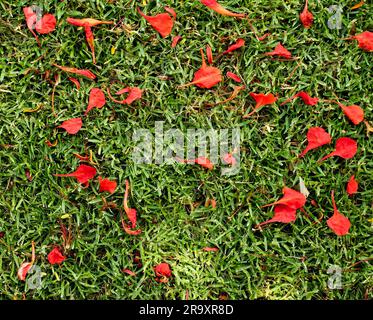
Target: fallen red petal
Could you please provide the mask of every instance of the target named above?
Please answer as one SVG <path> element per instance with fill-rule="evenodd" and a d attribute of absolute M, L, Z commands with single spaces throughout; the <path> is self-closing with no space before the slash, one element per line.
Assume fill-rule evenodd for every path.
<path fill-rule="evenodd" d="M 246 16 L 245 14 L 241 14 L 232 12 L 226 9 L 215 0 L 200 0 L 202 4 L 203 4 L 209 8 L 220 14 L 227 16 L 242 18 Z"/>
<path fill-rule="evenodd" d="M 192 82 L 181 86 L 182 87 L 190 86 L 191 85 L 195 85 L 201 88 L 208 89 L 212 88 L 213 87 L 222 81 L 222 76 L 221 71 L 217 68 L 209 66 L 207 66 L 205 60 L 202 48 L 201 50 L 202 60 L 202 65 L 200 69 L 195 73 L 194 78 Z"/>
<path fill-rule="evenodd" d="M 294 210 L 299 209 L 305 205 L 306 201 L 306 197 L 301 193 L 297 191 L 287 187 L 284 187 L 282 193 L 283 191 L 284 196 L 279 200 L 273 203 L 263 206 L 264 207 L 272 206 L 275 205 L 279 205 L 281 204 L 286 206 L 290 209 Z M 278 210 L 283 209 L 281 206 Z"/>
<path fill-rule="evenodd" d="M 67 258 L 63 256 L 63 255 L 59 250 L 56 246 L 48 255 L 48 259 L 49 263 L 53 265 L 56 264 L 60 264 Z"/>
<path fill-rule="evenodd" d="M 334 212 L 333 216 L 327 220 L 327 224 L 329 227 L 336 235 L 341 236 L 348 234 L 351 224 L 348 218 L 341 214 L 338 210 L 335 203 L 334 196 L 334 191 L 332 191 L 332 200 Z"/>
<path fill-rule="evenodd" d="M 80 90 L 81 85 L 80 84 L 79 80 L 75 78 L 71 77 L 67 78 L 76 85 L 77 90 Z"/>
<path fill-rule="evenodd" d="M 165 13 L 159 14 L 155 16 L 151 16 L 145 15 L 138 7 L 137 9 L 138 11 L 141 16 L 146 19 L 149 24 L 157 31 L 158 31 L 163 38 L 167 37 L 171 32 L 173 27 L 174 21 L 176 16 L 176 12 L 173 19 L 168 13 Z M 167 7 L 166 11 L 170 12 L 170 9 L 174 12 L 174 10 L 170 8 L 168 8 Z"/>
<path fill-rule="evenodd" d="M 228 71 L 226 75 L 228 75 L 226 76 L 239 83 L 243 82 L 242 81 L 241 78 L 237 75 L 233 73 Z"/>
<path fill-rule="evenodd" d="M 318 161 L 321 162 L 325 160 L 330 157 L 337 156 L 338 156 L 344 159 L 349 159 L 354 157 L 357 151 L 357 142 L 354 140 L 350 138 L 346 137 L 342 137 L 337 140 L 335 150 L 326 156 L 322 158 L 322 159 Z"/>
<path fill-rule="evenodd" d="M 313 17 L 312 13 L 308 10 L 308 0 L 306 0 L 305 6 L 304 9 L 300 15 L 300 18 L 301 22 L 306 29 L 311 27 L 313 23 L 314 18 Z"/>
<path fill-rule="evenodd" d="M 359 44 L 359 48 L 363 49 L 365 51 L 369 52 L 373 52 L 373 32 L 367 31 L 366 31 L 362 33 L 354 36 L 350 38 L 357 40 Z"/>
<path fill-rule="evenodd" d="M 203 251 L 210 252 L 215 252 L 219 251 L 219 249 L 215 247 L 206 247 L 202 249 Z"/>
<path fill-rule="evenodd" d="M 154 267 L 154 270 L 156 274 L 156 276 L 161 277 L 163 276 L 168 278 L 171 277 L 172 274 L 170 266 L 168 263 L 161 263 Z"/>
<path fill-rule="evenodd" d="M 99 181 L 99 192 L 104 192 L 106 191 L 112 194 L 115 192 L 117 186 L 117 182 L 115 181 L 110 180 L 105 178 L 104 180 L 101 176 L 98 177 Z"/>
<path fill-rule="evenodd" d="M 283 223 L 287 223 L 294 222 L 296 219 L 296 209 L 291 208 L 288 206 L 283 204 L 279 204 L 275 206 L 274 211 L 274 216 L 270 219 L 264 222 L 260 223 L 257 227 L 260 227 L 267 224 L 277 222 Z"/>
<path fill-rule="evenodd" d="M 106 100 L 104 92 L 101 89 L 97 88 L 92 88 L 90 92 L 89 99 L 88 107 L 87 108 L 84 115 L 87 115 L 89 111 L 93 109 L 94 108 L 101 108 L 106 104 Z"/>
<path fill-rule="evenodd" d="M 78 181 L 78 182 L 82 184 L 86 184 L 90 181 L 89 180 L 93 179 L 97 172 L 95 168 L 87 165 L 81 164 L 77 169 L 77 170 L 72 173 L 66 174 L 54 174 L 54 176 L 61 177 L 75 177 Z"/>
<path fill-rule="evenodd" d="M 358 182 L 356 180 L 354 175 L 352 175 L 349 180 L 347 184 L 346 189 L 347 192 L 350 196 L 357 193 L 358 189 Z"/>
<path fill-rule="evenodd" d="M 38 33 L 43 34 L 47 34 L 54 31 L 56 26 L 56 18 L 51 14 L 45 14 L 41 19 L 37 21 L 35 25 L 35 29 Z"/>
<path fill-rule="evenodd" d="M 284 47 L 283 47 L 281 43 L 280 42 L 272 52 L 265 53 L 265 55 L 272 56 L 277 56 L 282 57 L 288 59 L 292 57 L 291 53 Z"/>
<path fill-rule="evenodd" d="M 260 93 L 258 94 L 254 93 L 250 93 L 250 96 L 256 101 L 256 105 L 252 111 L 248 114 L 243 117 L 245 118 L 251 116 L 252 114 L 262 107 L 266 105 L 269 105 L 274 103 L 278 100 L 277 99 L 274 95 L 270 93 L 268 94 Z"/>
<path fill-rule="evenodd" d="M 65 121 L 59 126 L 56 128 L 61 128 L 65 129 L 68 133 L 73 135 L 80 131 L 81 128 L 83 123 L 81 118 L 73 118 Z"/>
<path fill-rule="evenodd" d="M 56 64 L 52 64 L 56 67 L 62 70 L 63 71 L 70 73 L 75 73 L 73 74 L 81 75 L 93 80 L 96 79 L 96 75 L 94 75 L 91 71 L 83 69 L 79 69 L 75 68 L 67 67 L 60 66 Z"/>
<path fill-rule="evenodd" d="M 308 130 L 307 135 L 308 144 L 304 151 L 298 157 L 302 157 L 309 151 L 329 143 L 331 142 L 331 138 L 330 134 L 326 132 L 323 128 L 317 127 L 313 127 Z"/>
<path fill-rule="evenodd" d="M 178 35 L 179 36 L 176 36 L 173 38 L 171 47 L 174 48 L 175 48 L 178 43 L 182 38 L 182 37 Z"/>
<path fill-rule="evenodd" d="M 357 125 L 364 121 L 364 111 L 361 107 L 356 105 L 346 106 L 340 103 L 338 103 L 341 108 L 343 112 L 350 120 L 353 124 Z"/>
<path fill-rule="evenodd" d="M 245 40 L 240 38 L 240 39 L 237 40 L 236 43 L 228 47 L 228 49 L 222 53 L 223 55 L 229 53 L 238 49 L 244 46 L 245 44 Z"/>

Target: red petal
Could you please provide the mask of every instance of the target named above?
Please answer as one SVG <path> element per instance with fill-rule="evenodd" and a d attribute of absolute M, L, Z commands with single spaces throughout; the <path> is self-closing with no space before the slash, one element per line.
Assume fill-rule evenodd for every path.
<path fill-rule="evenodd" d="M 207 44 L 206 49 L 207 59 L 209 64 L 213 64 L 213 59 L 212 50 L 210 46 L 208 45 Z"/>
<path fill-rule="evenodd" d="M 53 176 L 62 177 L 75 177 L 78 181 L 79 183 L 84 184 L 88 183 L 90 181 L 89 180 L 93 179 L 97 172 L 95 168 L 87 165 L 81 164 L 75 172 L 68 174 L 56 174 Z"/>
<path fill-rule="evenodd" d="M 89 111 L 93 109 L 94 108 L 101 108 L 106 104 L 106 100 L 104 92 L 101 89 L 97 88 L 92 88 L 90 92 L 89 101 L 89 102 L 86 112 L 85 110 L 85 115 L 87 115 Z"/>
<path fill-rule="evenodd" d="M 215 247 L 206 247 L 202 249 L 203 251 L 210 252 L 215 252 L 219 251 L 219 249 Z"/>
<path fill-rule="evenodd" d="M 129 182 L 127 179 L 125 182 L 126 187 L 124 197 L 123 203 L 124 209 L 127 215 L 127 217 L 130 221 L 133 229 L 136 228 L 137 218 L 137 213 L 136 209 L 130 208 L 128 206 L 128 200 L 129 186 Z"/>
<path fill-rule="evenodd" d="M 267 94 L 260 93 L 258 94 L 254 93 L 250 93 L 250 96 L 256 101 L 256 105 L 252 111 L 248 114 L 244 116 L 244 118 L 248 117 L 258 110 L 260 108 L 263 106 L 272 104 L 276 102 L 277 100 L 277 98 L 272 94 L 271 93 Z"/>
<path fill-rule="evenodd" d="M 310 28 L 313 23 L 313 19 L 314 19 L 312 14 L 309 10 L 308 12 L 308 0 L 306 0 L 305 6 L 304 9 L 300 15 L 300 19 L 302 23 L 305 28 Z"/>
<path fill-rule="evenodd" d="M 217 68 L 209 66 L 205 66 L 207 67 L 201 68 L 195 73 L 194 78 L 191 84 L 195 84 L 198 87 L 206 89 L 209 89 L 213 87 L 222 81 L 222 78 L 221 71 Z"/>
<path fill-rule="evenodd" d="M 270 33 L 267 33 L 262 36 L 257 39 L 260 41 L 262 41 L 270 35 Z"/>
<path fill-rule="evenodd" d="M 354 140 L 350 138 L 344 137 L 337 139 L 336 144 L 335 151 L 332 152 L 326 156 L 322 158 L 322 159 L 318 161 L 321 162 L 330 157 L 334 156 L 338 156 L 344 159 L 349 159 L 354 157 L 357 151 L 357 142 Z"/>
<path fill-rule="evenodd" d="M 131 276 L 136 276 L 136 273 L 128 269 L 124 269 L 121 271 Z"/>
<path fill-rule="evenodd" d="M 341 236 L 348 234 L 351 224 L 348 218 L 341 214 L 338 210 L 335 203 L 334 196 L 334 191 L 332 191 L 332 200 L 334 212 L 333 216 L 327 220 L 327 224 L 329 228 L 333 230 L 336 235 Z"/>
<path fill-rule="evenodd" d="M 359 48 L 360 48 L 368 52 L 373 52 L 373 32 L 366 31 L 362 33 L 354 36 L 352 39 L 356 39 L 357 40 L 359 44 Z"/>
<path fill-rule="evenodd" d="M 266 53 L 265 54 L 265 55 L 272 56 L 278 56 L 283 57 L 288 59 L 292 57 L 291 53 L 284 47 L 283 47 L 281 43 L 279 43 L 276 47 L 274 51 Z"/>
<path fill-rule="evenodd" d="M 168 13 L 165 13 L 159 14 L 155 16 L 148 16 L 143 13 L 138 7 L 137 9 L 138 11 L 142 17 L 146 19 L 151 26 L 157 31 L 160 33 L 163 38 L 167 37 L 171 32 L 173 27 L 174 21 L 170 16 Z"/>
<path fill-rule="evenodd" d="M 113 24 L 113 22 L 111 21 L 103 21 L 90 18 L 79 19 L 71 18 L 67 18 L 67 22 L 72 25 L 80 27 L 92 27 L 103 24 Z"/>
<path fill-rule="evenodd" d="M 308 144 L 304 151 L 299 155 L 299 157 L 303 157 L 307 152 L 311 150 L 330 143 L 331 142 L 331 138 L 330 134 L 326 132 L 323 128 L 317 127 L 313 127 L 308 130 L 307 135 Z"/>
<path fill-rule="evenodd" d="M 87 70 L 83 70 L 75 68 L 59 66 L 60 65 L 52 64 L 56 67 L 66 72 L 81 75 L 93 80 L 96 79 L 96 75 L 94 75 L 91 71 Z"/>
<path fill-rule="evenodd" d="M 92 54 L 93 64 L 96 64 L 95 50 L 94 41 L 94 36 L 91 27 L 86 27 L 84 28 L 85 32 L 86 40 L 88 44 Z"/>
<path fill-rule="evenodd" d="M 299 209 L 305 205 L 306 201 L 306 197 L 301 193 L 295 190 L 285 187 L 283 188 L 283 192 L 284 196 L 281 199 L 276 202 L 264 206 L 262 207 L 266 207 L 274 205 L 281 205 L 279 204 L 285 205 L 290 209 L 294 210 Z M 283 209 L 281 206 L 278 210 Z"/>
<path fill-rule="evenodd" d="M 211 88 L 222 81 L 222 76 L 221 71 L 217 68 L 209 66 L 206 65 L 202 48 L 200 51 L 201 52 L 202 60 L 202 65 L 200 69 L 195 73 L 194 78 L 192 82 L 181 86 L 179 87 L 184 87 L 192 85 L 195 85 L 201 88 L 209 89 Z"/>
<path fill-rule="evenodd" d="M 364 119 L 364 110 L 360 107 L 356 105 L 348 106 L 344 106 L 344 105 L 339 103 L 339 105 L 341 108 L 343 112 L 351 121 L 353 123 L 356 125 L 357 125 L 363 121 Z"/>
<path fill-rule="evenodd" d="M 20 280 L 25 281 L 26 277 L 27 274 L 31 267 L 32 267 L 33 263 L 29 262 L 24 262 L 26 263 L 22 263 L 18 270 L 17 275 Z"/>
<path fill-rule="evenodd" d="M 112 194 L 113 193 L 115 192 L 117 185 L 116 181 L 112 181 L 108 179 L 102 179 L 100 176 L 99 179 L 99 192 L 104 192 L 106 191 Z"/>
<path fill-rule="evenodd" d="M 71 77 L 68 78 L 68 79 L 75 84 L 75 85 L 78 91 L 79 89 L 80 91 L 80 83 L 78 79 Z"/>
<path fill-rule="evenodd" d="M 213 164 L 208 158 L 204 157 L 200 157 L 196 159 L 195 158 L 194 162 L 199 165 L 209 170 L 213 170 L 214 166 Z"/>
<path fill-rule="evenodd" d="M 224 155 L 223 158 L 224 163 L 234 166 L 237 162 L 233 155 L 234 154 L 228 153 Z"/>
<path fill-rule="evenodd" d="M 348 194 L 348 195 L 352 195 L 357 193 L 358 189 L 358 183 L 355 179 L 355 175 L 351 176 L 347 184 L 346 190 Z"/>
<path fill-rule="evenodd" d="M 275 222 L 286 223 L 294 222 L 296 219 L 296 209 L 293 209 L 284 204 L 280 204 L 275 206 L 274 210 L 274 214 L 273 218 L 259 224 L 258 226 L 262 226 L 271 223 Z"/>
<path fill-rule="evenodd" d="M 65 121 L 59 126 L 58 127 L 58 128 L 62 128 L 66 130 L 68 133 L 73 135 L 80 131 L 80 130 L 82 126 L 82 119 L 80 118 L 74 118 Z"/>
<path fill-rule="evenodd" d="M 226 16 L 237 17 L 243 18 L 247 15 L 243 14 L 234 13 L 226 9 L 222 6 L 215 0 L 201 0 L 201 3 L 218 13 Z"/>
<path fill-rule="evenodd" d="M 34 31 L 35 25 L 37 20 L 37 16 L 35 12 L 33 11 L 32 7 L 24 7 L 23 10 L 25 16 L 28 29 L 29 29 L 35 38 L 39 45 L 40 45 L 39 39 Z"/>
<path fill-rule="evenodd" d="M 231 72 L 227 72 L 226 76 L 227 74 L 227 78 L 228 77 L 235 81 L 240 83 L 242 82 L 241 78 L 237 75 Z"/>
<path fill-rule="evenodd" d="M 129 92 L 129 94 L 125 100 L 120 101 L 113 98 L 108 87 L 107 91 L 110 99 L 115 102 L 121 104 L 127 104 L 129 105 L 133 103 L 133 102 L 142 98 L 142 92 L 143 92 L 140 88 L 136 87 L 128 87 L 121 90 L 116 93 L 118 95 Z"/>
<path fill-rule="evenodd" d="M 132 229 L 127 226 L 125 226 L 123 227 L 125 232 L 130 235 L 134 235 L 135 236 L 141 234 L 142 231 L 140 229 L 136 230 L 130 230 Z"/>
<path fill-rule="evenodd" d="M 317 97 L 313 98 L 309 96 L 306 92 L 302 91 L 296 95 L 296 96 L 301 98 L 305 104 L 312 106 L 316 105 L 318 103 L 319 99 Z"/>
<path fill-rule="evenodd" d="M 48 259 L 49 263 L 53 265 L 56 264 L 61 264 L 66 258 L 66 256 L 65 258 L 56 246 L 48 255 Z"/>
<path fill-rule="evenodd" d="M 240 48 L 245 45 L 245 41 L 241 38 L 237 40 L 236 43 L 228 47 L 228 49 L 222 53 L 223 55 L 231 52 Z"/>
<path fill-rule="evenodd" d="M 160 263 L 154 268 L 155 272 L 158 277 L 164 276 L 167 277 L 171 277 L 172 273 L 169 264 L 165 263 Z"/>
<path fill-rule="evenodd" d="M 171 47 L 174 48 L 175 48 L 178 43 L 182 38 L 182 37 L 178 35 L 179 36 L 176 36 L 173 38 Z"/>
<path fill-rule="evenodd" d="M 56 20 L 53 14 L 46 14 L 38 21 L 37 22 L 35 26 L 36 31 L 40 33 L 41 34 L 47 34 L 55 30 L 56 24 Z"/>

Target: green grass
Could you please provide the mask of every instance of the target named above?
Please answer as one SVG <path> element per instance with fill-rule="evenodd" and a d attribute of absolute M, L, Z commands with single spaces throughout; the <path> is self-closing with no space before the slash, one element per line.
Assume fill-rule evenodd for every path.
<path fill-rule="evenodd" d="M 314 107 L 305 106 L 299 99 L 284 106 L 267 106 L 249 119 L 242 119 L 243 112 L 254 107 L 249 92 L 271 92 L 285 98 L 302 89 L 319 98 L 332 99 L 334 94 L 364 108 L 367 118 L 372 124 L 372 54 L 359 49 L 356 42 L 344 40 L 354 28 L 357 33 L 373 29 L 372 8 L 366 4 L 358 10 L 349 10 L 357 1 L 338 1 L 343 7 L 343 29 L 331 30 L 327 27 L 328 7 L 338 2 L 322 0 L 309 2 L 316 21 L 311 29 L 305 30 L 299 23 L 298 16 L 304 5 L 303 1 L 264 0 L 220 1 L 232 10 L 248 13 L 259 36 L 269 31 L 272 36 L 261 42 L 256 40 L 247 21 L 219 16 L 196 1 L 151 1 L 141 8 L 148 14 L 160 13 L 162 5 L 170 5 L 179 14 L 172 34 L 184 37 L 175 49 L 171 49 L 171 36 L 163 40 L 137 13 L 135 1 L 76 1 L 39 1 L 46 11 L 56 14 L 58 26 L 55 32 L 40 37 L 43 46 L 39 48 L 25 24 L 22 8 L 32 2 L 3 0 L 0 4 L 0 228 L 5 234 L 0 241 L 0 299 L 183 299 L 188 291 L 190 299 L 217 299 L 224 291 L 232 299 L 358 299 L 373 298 L 372 263 L 361 261 L 372 257 L 372 227 L 373 173 L 372 140 L 367 137 L 365 124 L 354 126 L 344 116 L 336 105 L 322 103 Z M 133 129 L 154 128 L 154 121 L 165 120 L 165 128 L 241 128 L 241 169 L 238 175 L 221 177 L 219 168 L 209 173 L 196 166 L 170 165 L 135 165 L 131 159 Z M 138 209 L 138 221 L 143 233 L 136 237 L 125 234 L 121 227 L 117 210 L 100 211 L 102 200 L 95 182 L 86 190 L 69 178 L 55 178 L 53 174 L 73 171 L 79 163 L 73 153 L 83 154 L 92 149 L 99 175 L 117 179 L 120 187 L 108 200 L 121 205 L 125 178 L 131 181 L 130 205 Z M 233 54 L 225 56 L 215 63 L 224 73 L 237 70 L 248 88 L 230 103 L 207 109 L 207 103 L 224 100 L 233 89 L 233 82 L 227 79 L 212 90 L 202 90 L 195 87 L 178 89 L 178 85 L 190 82 L 201 63 L 199 49 L 209 44 L 216 56 L 239 37 L 246 39 L 246 46 Z M 143 99 L 128 107 L 109 102 L 103 109 L 92 111 L 84 121 L 83 129 L 74 137 L 53 129 L 64 120 L 81 116 L 87 106 L 89 90 L 95 86 L 105 87 L 115 81 L 145 89 Z M 260 207 L 280 198 L 283 185 L 297 189 L 300 176 L 320 208 L 313 208 L 308 200 L 305 208 L 311 217 L 299 213 L 296 223 L 287 225 L 273 224 L 259 232 L 252 227 L 272 216 L 272 210 Z M 99 76 L 97 81 L 82 80 L 82 89 L 78 92 L 63 73 L 56 91 L 56 119 L 51 112 L 52 85 L 40 76 L 48 70 L 56 72 L 51 63 L 89 69 Z M 93 65 L 83 32 L 65 22 L 67 17 L 89 17 L 118 22 L 123 17 L 123 25 L 95 27 L 97 66 Z M 17 270 L 21 263 L 30 259 L 32 239 L 36 244 L 37 264 L 43 271 L 43 288 L 33 291 L 17 278 Z M 62 220 L 72 231 L 75 238 L 62 266 L 50 266 L 46 257 L 54 245 L 62 243 L 59 222 L 66 213 L 70 217 Z M 305 146 L 305 135 L 310 126 L 323 126 L 333 137 L 333 144 L 309 153 L 301 162 L 296 157 Z M 358 154 L 348 162 L 333 157 L 320 165 L 316 161 L 333 149 L 336 138 L 346 136 L 359 140 Z M 338 209 L 351 220 L 350 234 L 339 238 L 326 226 L 326 219 L 332 215 L 330 192 L 335 189 Z M 266 57 L 262 54 L 271 51 L 280 40 L 299 60 L 280 61 Z M 153 265 L 167 261 L 173 269 L 173 277 L 168 284 L 155 283 Z M 339 265 L 343 270 L 341 290 L 329 290 L 327 285 L 329 265 Z M 350 199 L 345 192 L 346 182 L 353 173 L 360 183 L 359 193 Z M 194 202 L 203 201 L 208 197 L 217 199 L 217 208 L 191 207 Z M 209 253 L 200 250 L 206 246 L 219 246 L 219 252 Z M 131 278 L 120 271 L 124 268 L 134 270 L 138 275 Z M 24 108 L 36 108 L 40 103 L 43 107 L 35 113 L 23 113 Z M 142 267 L 133 262 L 135 252 L 140 252 Z M 51 149 L 44 143 L 48 139 L 59 143 Z M 324 211 L 322 223 L 313 224 Z M 32 181 L 27 181 L 26 170 L 32 174 Z"/>

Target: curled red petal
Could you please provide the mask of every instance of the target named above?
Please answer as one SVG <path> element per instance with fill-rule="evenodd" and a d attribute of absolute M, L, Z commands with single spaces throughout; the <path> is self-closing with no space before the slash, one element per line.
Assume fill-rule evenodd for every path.
<path fill-rule="evenodd" d="M 227 50 L 222 53 L 223 55 L 229 53 L 238 49 L 244 46 L 245 44 L 245 40 L 240 38 L 240 39 L 237 40 L 233 45 L 229 46 Z"/>
<path fill-rule="evenodd" d="M 75 78 L 71 77 L 67 78 L 76 85 L 77 90 L 80 90 L 81 85 L 80 84 L 79 80 Z"/>
<path fill-rule="evenodd" d="M 210 46 L 208 45 L 207 44 L 206 49 L 207 59 L 209 64 L 213 64 L 213 59 L 212 50 Z"/>
<path fill-rule="evenodd" d="M 232 12 L 228 10 L 221 5 L 215 0 L 201 0 L 201 3 L 214 11 L 222 15 L 227 16 L 242 18 L 246 16 L 245 14 L 241 14 Z"/>
<path fill-rule="evenodd" d="M 52 65 L 62 70 L 63 71 L 70 73 L 73 73 L 79 75 L 84 76 L 88 78 L 93 80 L 96 79 L 96 75 L 93 74 L 90 70 L 80 69 L 69 67 L 60 66 L 56 64 L 54 64 Z"/>
<path fill-rule="evenodd" d="M 313 23 L 314 18 L 312 14 L 308 9 L 308 0 L 306 0 L 305 6 L 304 9 L 300 15 L 300 18 L 301 22 L 306 29 L 311 27 Z"/>
<path fill-rule="evenodd" d="M 358 182 L 356 180 L 354 175 L 352 175 L 349 180 L 347 184 L 346 189 L 347 192 L 350 196 L 357 193 L 358 189 Z"/>
<path fill-rule="evenodd" d="M 178 43 L 182 38 L 182 37 L 178 35 L 173 38 L 171 47 L 174 48 L 176 47 Z"/>
<path fill-rule="evenodd" d="M 162 276 L 170 278 L 172 274 L 170 266 L 168 263 L 161 263 L 154 267 L 155 272 L 158 277 L 162 277 Z"/>
<path fill-rule="evenodd" d="M 226 75 L 228 75 L 226 76 L 239 83 L 243 82 L 242 81 L 242 79 L 237 75 L 233 73 L 228 71 Z"/>

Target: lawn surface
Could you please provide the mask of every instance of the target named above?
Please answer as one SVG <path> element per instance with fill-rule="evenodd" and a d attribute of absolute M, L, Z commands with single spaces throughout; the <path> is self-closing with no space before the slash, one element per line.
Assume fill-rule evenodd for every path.
<path fill-rule="evenodd" d="M 321 103 L 312 108 L 299 99 L 280 107 L 280 102 L 302 89 L 321 99 L 334 99 L 334 94 L 350 103 L 360 105 L 365 111 L 366 119 L 372 123 L 372 54 L 359 49 L 356 42 L 343 40 L 352 32 L 373 31 L 372 6 L 365 5 L 358 10 L 349 10 L 357 1 L 310 0 L 310 9 L 315 17 L 314 26 L 306 31 L 297 18 L 304 7 L 304 1 L 262 0 L 220 1 L 233 11 L 248 13 L 258 34 L 272 33 L 265 41 L 257 41 L 247 21 L 218 15 L 195 0 L 187 1 L 44 1 L 35 2 L 2 0 L 0 6 L 0 231 L 0 299 L 186 299 L 216 299 L 223 296 L 233 299 L 360 299 L 373 297 L 372 263 L 366 260 L 373 256 L 372 229 L 373 173 L 372 142 L 363 123 L 354 127 L 335 104 Z M 165 121 L 165 129 L 209 128 L 222 129 L 239 127 L 241 131 L 241 167 L 239 173 L 229 177 L 221 175 L 219 168 L 209 172 L 196 165 L 137 165 L 131 159 L 133 147 L 132 135 L 133 129 L 148 128 L 154 131 L 154 121 Z M 239 38 L 245 38 L 246 46 L 214 62 L 224 74 L 228 71 L 239 73 L 247 87 L 233 101 L 210 108 L 209 104 L 227 99 L 235 84 L 227 78 L 211 90 L 177 87 L 192 80 L 194 72 L 201 66 L 200 48 L 210 45 L 215 56 Z M 87 106 L 89 90 L 93 87 L 107 88 L 111 82 L 117 91 L 126 85 L 139 87 L 144 90 L 143 98 L 128 107 L 108 101 L 106 107 L 89 112 L 81 131 L 75 137 L 54 128 L 63 121 L 82 115 Z M 281 198 L 283 185 L 298 189 L 300 176 L 320 207 L 313 207 L 309 200 L 305 206 L 308 216 L 299 212 L 296 222 L 291 224 L 272 224 L 261 230 L 253 230 L 255 225 L 273 216 L 273 209 L 260 207 Z M 80 163 L 73 153 L 84 155 L 91 150 L 99 175 L 117 180 L 119 187 L 113 195 L 98 193 L 97 179 L 85 190 L 72 178 L 57 178 L 52 174 L 73 172 Z M 26 26 L 22 8 L 35 3 L 56 16 L 58 23 L 55 31 L 47 35 L 39 35 L 43 46 L 39 46 Z M 140 236 L 130 236 L 123 231 L 117 209 L 102 210 L 102 196 L 121 207 L 125 178 L 131 182 L 130 205 L 138 210 L 138 224 L 142 231 Z M 138 4 L 146 14 L 162 13 L 164 4 L 173 7 L 179 15 L 171 36 L 162 39 L 136 11 Z M 66 23 L 67 17 L 113 20 L 116 25 L 95 27 L 97 66 L 93 64 L 83 31 Z M 36 246 L 36 265 L 42 269 L 42 288 L 33 290 L 17 278 L 17 271 L 22 262 L 30 260 L 32 240 Z M 324 127 L 333 137 L 333 143 L 311 152 L 301 161 L 297 157 L 306 145 L 306 131 L 313 126 Z M 333 150 L 336 139 L 345 136 L 358 140 L 358 154 L 347 161 L 334 157 L 318 165 L 317 160 Z M 338 209 L 351 220 L 350 234 L 339 238 L 327 227 L 326 220 L 333 214 L 330 193 L 335 190 Z M 61 266 L 48 264 L 47 255 L 55 245 L 62 245 L 60 222 L 73 233 L 73 243 L 65 252 L 67 259 Z M 82 89 L 77 91 L 66 75 L 52 67 L 52 63 L 91 70 L 99 76 L 96 82 L 81 78 Z M 272 92 L 280 97 L 279 103 L 265 107 L 247 120 L 241 116 L 255 105 L 249 92 Z M 326 8 L 334 4 L 341 4 L 343 21 L 341 30 L 328 29 L 327 22 L 331 15 Z M 263 53 L 273 50 L 279 41 L 299 59 L 286 61 L 265 57 Z M 342 268 L 342 290 L 328 290 L 328 268 L 334 264 Z M 162 261 L 170 264 L 173 275 L 168 283 L 156 283 L 153 267 Z M 42 77 L 48 69 L 52 83 L 55 73 L 61 73 L 61 83 L 56 87 L 55 102 L 56 118 L 50 109 L 53 84 Z M 353 173 L 359 182 L 359 193 L 349 198 L 345 190 L 348 179 Z M 216 209 L 203 207 L 207 197 L 216 199 Z M 171 48 L 171 40 L 176 34 L 184 37 L 175 49 Z M 203 252 L 203 247 L 219 247 L 219 252 Z M 134 270 L 135 278 L 123 273 L 122 269 Z M 56 147 L 48 147 L 45 140 L 58 141 Z M 36 112 L 24 112 L 39 107 Z"/>

